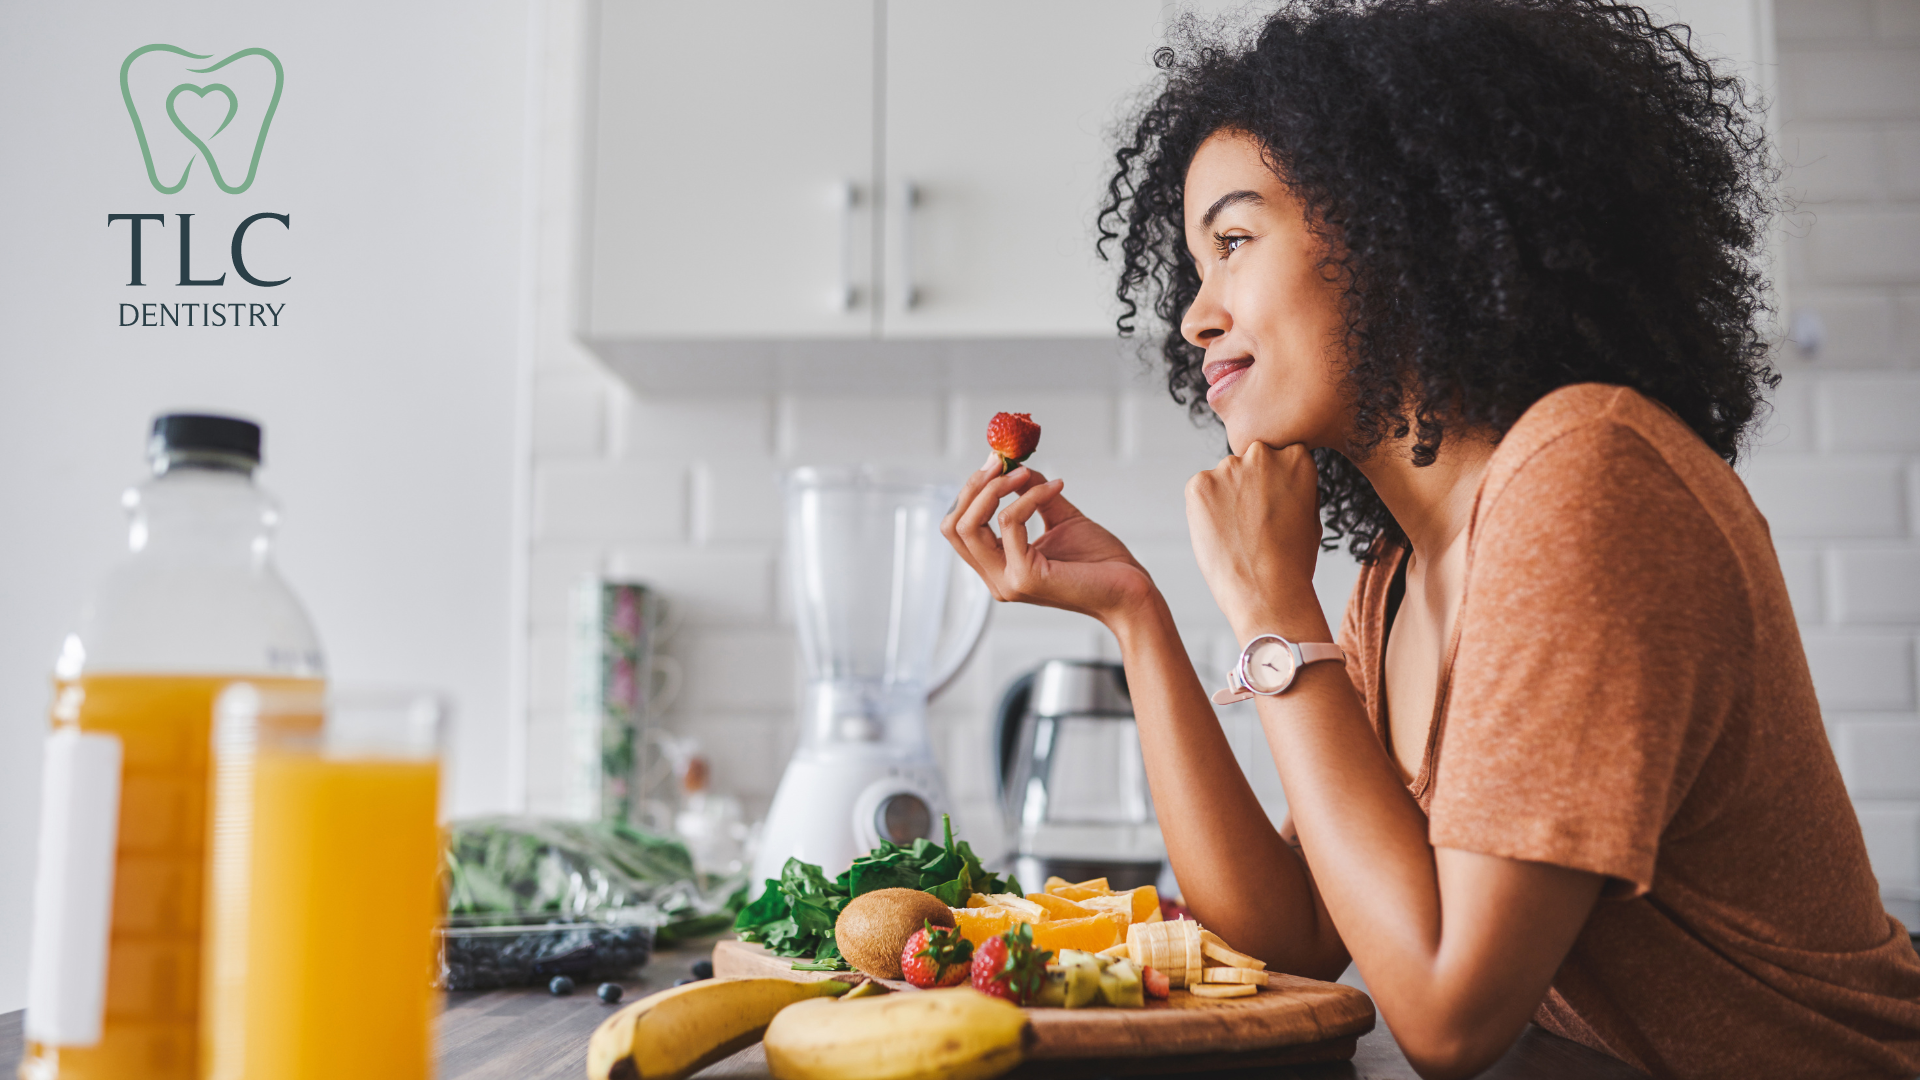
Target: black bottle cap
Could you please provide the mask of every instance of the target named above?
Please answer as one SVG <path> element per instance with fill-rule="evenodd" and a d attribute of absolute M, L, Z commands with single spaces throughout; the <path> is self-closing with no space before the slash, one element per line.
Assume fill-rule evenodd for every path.
<path fill-rule="evenodd" d="M 149 451 L 155 456 L 188 457 L 203 455 L 221 458 L 238 458 L 253 466 L 260 464 L 262 432 L 259 424 L 239 418 L 207 414 L 173 413 L 154 417 Z"/>

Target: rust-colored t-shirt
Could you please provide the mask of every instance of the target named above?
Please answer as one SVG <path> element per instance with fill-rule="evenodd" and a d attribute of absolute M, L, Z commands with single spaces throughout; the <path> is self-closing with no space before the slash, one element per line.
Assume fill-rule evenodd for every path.
<path fill-rule="evenodd" d="M 1884 912 L 1858 824 L 1825 734 L 1793 613 L 1767 526 L 1734 472 L 1673 414 L 1630 389 L 1590 384 L 1561 388 L 1531 407 L 1498 445 L 1477 496 L 1468 538 L 1467 581 L 1414 795 L 1429 814 L 1432 845 L 1595 871 L 1610 879 L 1534 1019 L 1546 1028 L 1624 1059 L 1658 1077 L 1913 1077 L 1920 1072 L 1920 962 L 1904 928 Z M 1381 693 L 1389 601 L 1405 552 L 1391 552 L 1362 571 L 1341 634 L 1351 674 L 1384 741 Z"/>

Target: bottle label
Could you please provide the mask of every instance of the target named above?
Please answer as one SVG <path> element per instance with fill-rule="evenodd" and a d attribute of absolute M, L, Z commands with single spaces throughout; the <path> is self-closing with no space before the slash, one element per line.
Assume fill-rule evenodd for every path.
<path fill-rule="evenodd" d="M 119 737 L 64 728 L 48 734 L 45 749 L 25 1032 L 28 1039 L 56 1046 L 89 1046 L 100 1042 L 102 1028 L 121 782 L 122 747 Z"/>

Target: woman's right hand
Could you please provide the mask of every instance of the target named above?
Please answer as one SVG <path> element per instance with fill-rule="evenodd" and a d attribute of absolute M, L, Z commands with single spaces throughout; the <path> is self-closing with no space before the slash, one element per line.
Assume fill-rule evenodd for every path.
<path fill-rule="evenodd" d="M 998 457 L 986 467 L 971 475 L 963 487 L 954 508 L 942 521 L 942 532 L 956 551 L 981 577 L 996 599 L 1056 607 L 1089 615 L 1104 621 L 1154 599 L 1157 587 L 1121 541 L 1089 519 L 1061 495 L 1064 480 L 1049 480 L 1035 469 L 1020 467 L 1005 475 L 997 475 Z M 1043 535 L 1029 544 L 1026 524 L 1037 511 L 1045 527 Z M 1019 496 L 1002 510 L 999 502 L 1010 494 Z"/>

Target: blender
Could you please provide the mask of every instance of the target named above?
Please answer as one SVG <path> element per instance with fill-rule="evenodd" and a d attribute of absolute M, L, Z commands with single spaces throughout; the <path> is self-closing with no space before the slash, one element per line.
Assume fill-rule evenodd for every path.
<path fill-rule="evenodd" d="M 820 866 L 831 878 L 884 839 L 900 844 L 935 836 L 949 803 L 926 729 L 926 706 L 963 668 L 985 628 L 992 597 L 972 573 L 962 575 L 968 603 L 944 647 L 940 640 L 955 557 L 938 528 L 957 495 L 959 485 L 868 466 L 847 468 L 799 468 L 786 476 L 786 559 L 805 685 L 800 698 L 798 746 L 773 797 L 753 870 L 756 891 L 792 857 Z"/>

